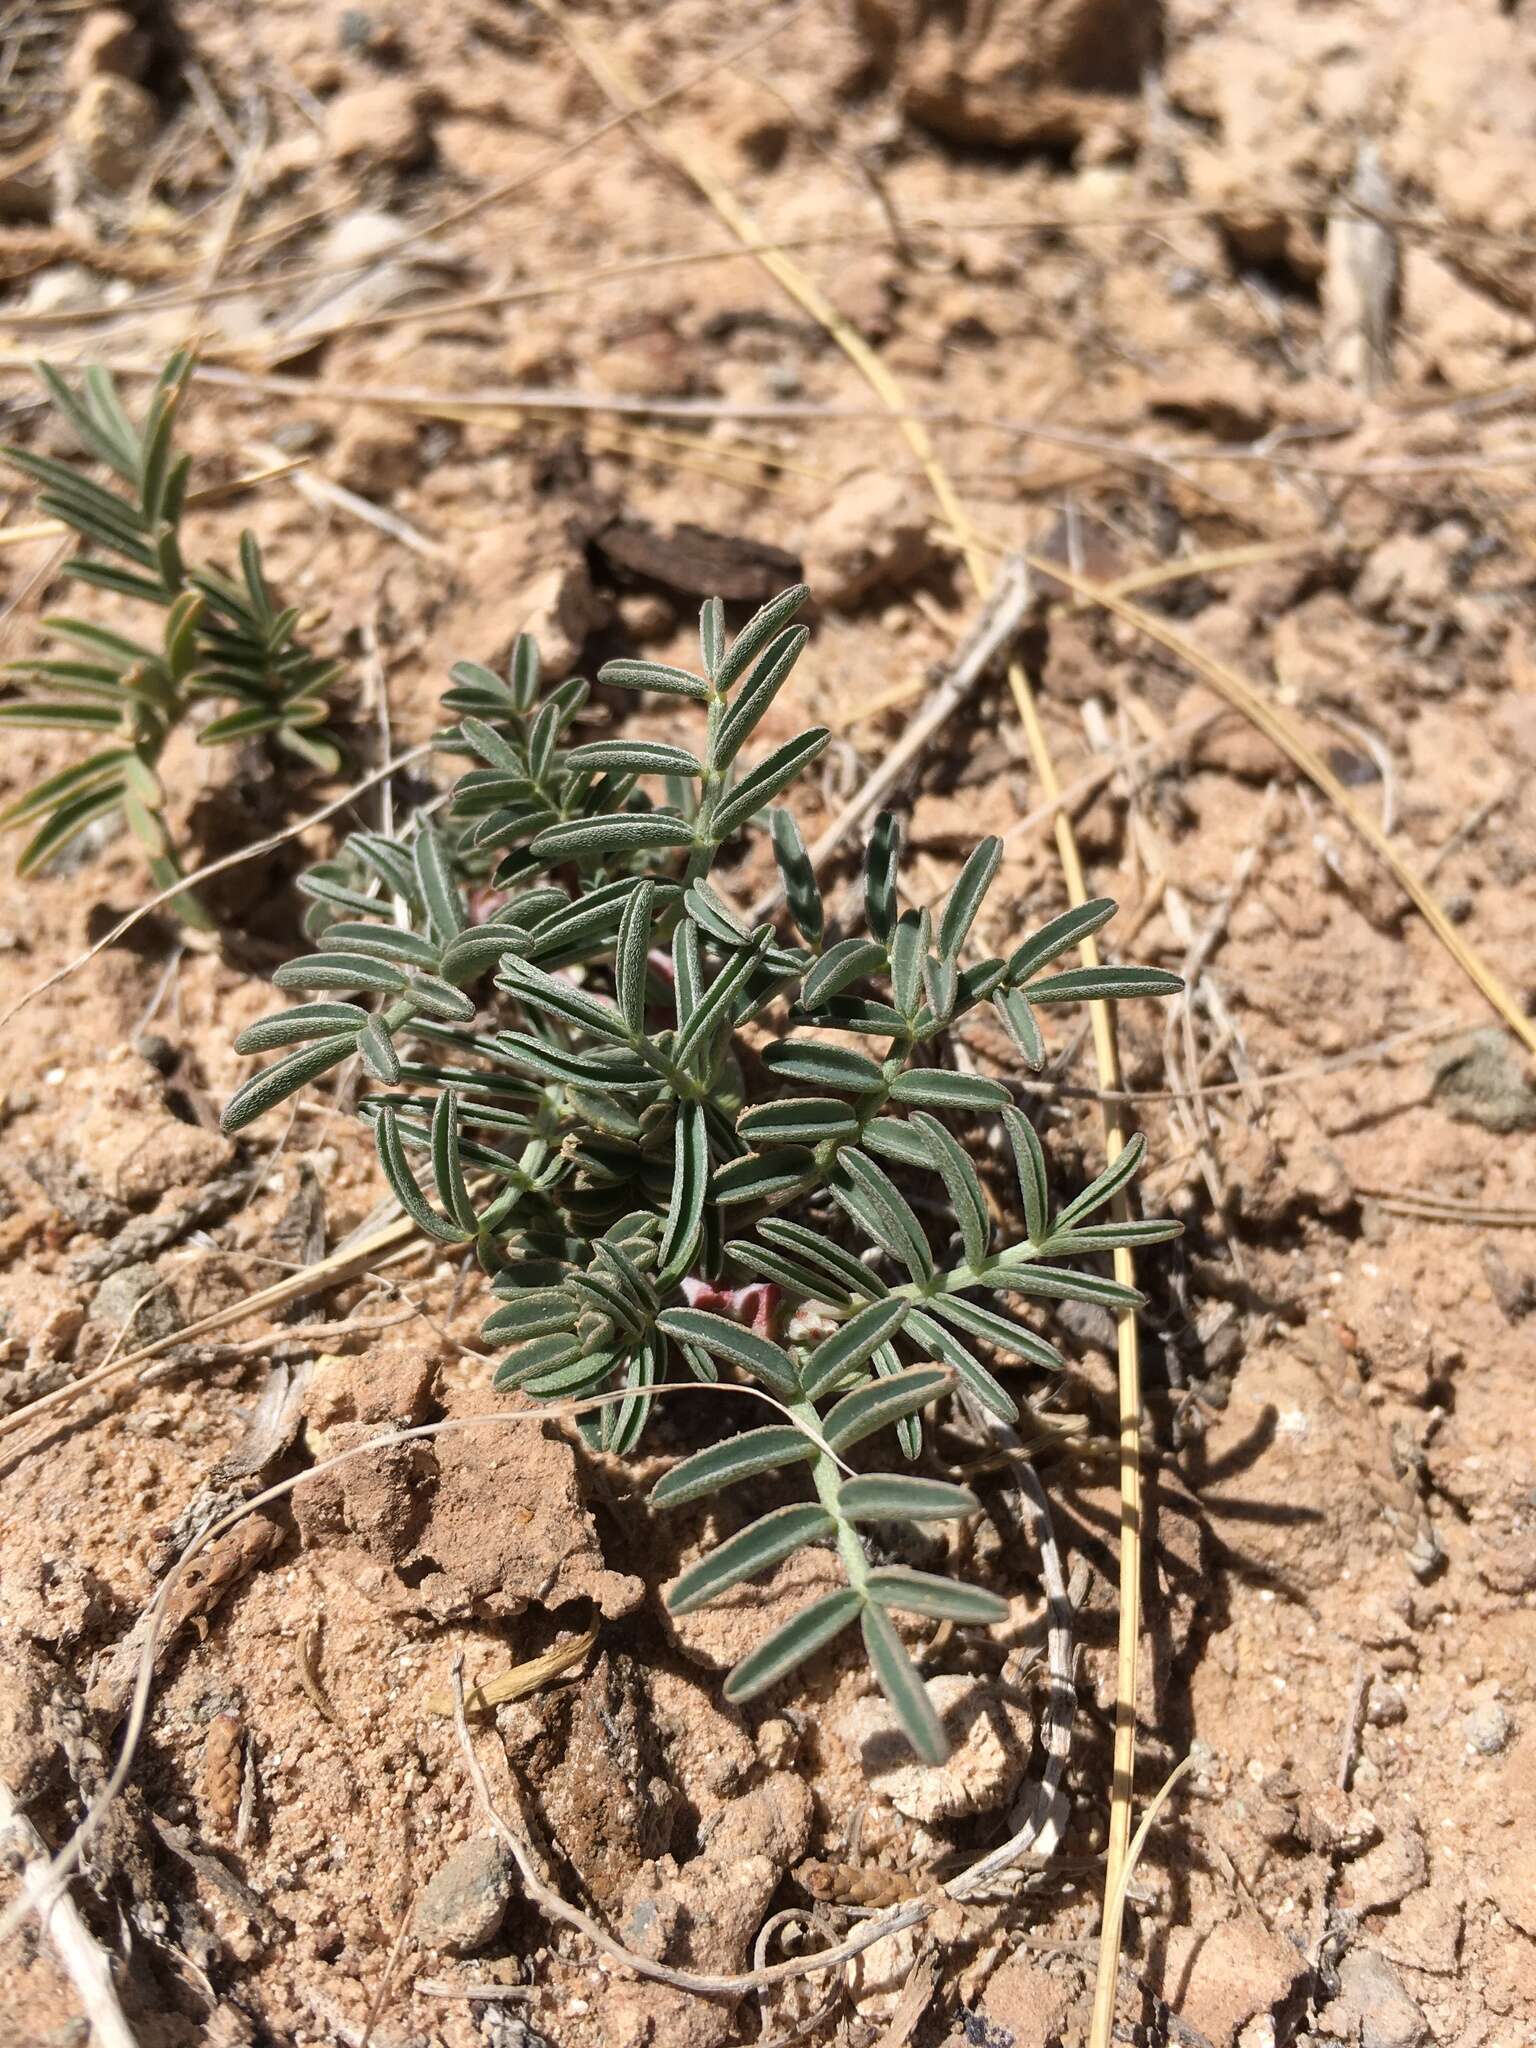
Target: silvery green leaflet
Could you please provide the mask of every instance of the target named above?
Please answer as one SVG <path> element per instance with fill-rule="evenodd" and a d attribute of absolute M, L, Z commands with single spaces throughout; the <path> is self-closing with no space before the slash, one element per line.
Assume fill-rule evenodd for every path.
<path fill-rule="evenodd" d="M 586 683 L 542 689 L 535 646 L 520 640 L 506 678 L 467 662 L 454 669 L 440 747 L 468 759 L 442 826 L 417 817 L 397 839 L 360 832 L 304 880 L 315 952 L 274 976 L 303 1000 L 246 1030 L 238 1049 L 279 1055 L 230 1101 L 224 1125 L 234 1131 L 356 1053 L 377 1086 L 364 1105 L 391 1188 L 425 1233 L 478 1255 L 497 1302 L 484 1333 L 504 1353 L 494 1383 L 544 1400 L 619 1391 L 583 1428 L 595 1448 L 628 1453 L 646 1428 L 654 1383 L 683 1374 L 756 1382 L 782 1413 L 727 1434 L 737 1403 L 711 1404 L 721 1434 L 670 1469 L 651 1494 L 658 1505 L 701 1500 L 774 1474 L 780 1500 L 685 1570 L 668 1597 L 680 1614 L 734 1590 L 810 1543 L 831 1548 L 844 1581 L 758 1644 L 725 1681 L 734 1701 L 774 1685 L 844 1629 L 859 1628 L 874 1670 L 919 1756 L 941 1758 L 946 1742 L 893 1617 L 906 1614 L 983 1627 L 1006 1612 L 994 1592 L 884 1561 L 883 1531 L 975 1513 L 974 1493 L 921 1472 L 923 1412 L 960 1384 L 999 1419 L 1018 1417 L 1009 1368 L 1052 1372 L 1061 1355 L 1015 1308 L 1064 1298 L 1127 1309 L 1139 1298 L 1102 1274 L 1103 1253 L 1170 1237 L 1178 1226 L 1110 1213 L 1142 1154 L 1139 1139 L 1091 1187 L 1054 1209 L 1040 1139 L 1003 1084 L 942 1064 L 956 1020 L 989 1003 L 1027 1068 L 1042 1064 L 1038 1011 L 1097 995 L 1170 994 L 1179 981 L 1155 969 L 1058 965 L 1114 912 L 1108 901 L 1069 911 L 1000 957 L 972 959 L 969 940 L 1002 852 L 995 838 L 978 847 L 934 911 L 902 908 L 898 821 L 882 814 L 868 837 L 860 930 L 834 934 L 785 793 L 828 742 L 820 727 L 765 750 L 752 740 L 806 645 L 799 587 L 770 602 L 730 641 L 719 600 L 702 609 L 700 672 L 634 660 L 608 664 L 600 682 L 669 699 L 679 713 L 668 741 L 579 738 Z M 748 928 L 716 874 L 724 850 L 745 831 L 767 828 L 793 929 Z M 1002 1243 L 965 1134 L 1002 1119 L 1026 1235 Z M 760 1054 L 743 1050 L 749 1020 L 777 1029 Z"/>
<path fill-rule="evenodd" d="M 48 365 L 37 366 L 58 417 L 106 481 L 61 460 L 12 445 L 0 447 L 0 456 L 39 486 L 38 509 L 62 522 L 81 543 L 60 574 L 163 614 L 146 640 L 80 617 L 53 615 L 41 622 L 57 651 L 4 664 L 23 694 L 0 703 L 0 726 L 61 729 L 83 734 L 93 750 L 0 812 L 0 829 L 34 826 L 16 864 L 22 876 L 34 872 L 98 820 L 118 814 L 137 842 L 156 885 L 168 888 L 185 872 L 167 825 L 159 761 L 172 731 L 206 700 L 231 705 L 197 730 L 204 746 L 265 737 L 312 767 L 334 771 L 341 753 L 326 730 L 327 696 L 340 673 L 297 640 L 298 612 L 273 597 L 254 535 L 241 535 L 238 576 L 185 561 L 181 533 L 192 462 L 174 451 L 174 429 L 193 369 L 185 350 L 174 356 L 156 383 L 142 421 L 130 419 L 106 370 L 89 368 L 78 393 Z M 174 900 L 186 921 L 206 926 L 212 921 L 188 891 Z"/>

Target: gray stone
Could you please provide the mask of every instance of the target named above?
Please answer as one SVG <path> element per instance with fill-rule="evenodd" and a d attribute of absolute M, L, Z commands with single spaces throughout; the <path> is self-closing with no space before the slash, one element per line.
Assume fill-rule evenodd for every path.
<path fill-rule="evenodd" d="M 1427 2035 L 1424 2016 L 1393 1966 L 1374 1950 L 1359 1948 L 1352 1950 L 1339 1967 L 1340 1998 L 1352 2009 L 1361 2023 L 1362 2048 L 1417 2048 Z"/>
<path fill-rule="evenodd" d="M 1433 1055 L 1430 1063 L 1435 1098 L 1457 1120 L 1471 1122 L 1496 1133 L 1505 1134 L 1536 1128 L 1536 1088 L 1527 1074 L 1517 1045 L 1500 1027 L 1489 1027 L 1456 1039 Z"/>
<path fill-rule="evenodd" d="M 181 1327 L 182 1319 L 173 1290 L 165 1283 L 152 1264 L 140 1260 L 120 1268 L 101 1283 L 91 1298 L 90 1319 L 126 1333 L 132 1348 L 168 1337 Z"/>
<path fill-rule="evenodd" d="M 1513 1723 L 1506 1709 L 1496 1701 L 1487 1701 L 1479 1705 L 1466 1715 L 1463 1725 L 1467 1741 L 1474 1750 L 1485 1756 L 1497 1756 L 1507 1745 L 1513 1732 Z"/>
<path fill-rule="evenodd" d="M 414 1932 L 426 1946 L 458 1955 L 474 1954 L 488 1945 L 498 1933 L 513 1894 L 515 1869 L 510 1852 L 498 1836 L 476 1836 L 451 1853 L 423 1890 L 414 1915 Z"/>

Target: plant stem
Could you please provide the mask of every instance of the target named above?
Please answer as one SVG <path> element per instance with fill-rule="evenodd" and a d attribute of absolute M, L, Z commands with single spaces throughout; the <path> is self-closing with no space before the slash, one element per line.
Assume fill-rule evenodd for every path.
<path fill-rule="evenodd" d="M 811 1466 L 811 1475 L 819 1500 L 836 1524 L 838 1549 L 850 1587 L 862 1594 L 868 1578 L 868 1562 L 855 1527 L 841 1513 L 839 1503 L 842 1474 L 829 1452 L 818 1450 Z M 822 1423 L 813 1403 L 803 1401 L 789 1405 L 789 1416 L 806 1434 L 815 1438 L 822 1434 Z"/>

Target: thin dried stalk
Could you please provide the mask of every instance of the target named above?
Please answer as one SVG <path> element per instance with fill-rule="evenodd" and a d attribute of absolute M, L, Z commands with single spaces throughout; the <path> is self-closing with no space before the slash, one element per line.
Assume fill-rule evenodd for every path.
<path fill-rule="evenodd" d="M 1039 573 L 1052 575 L 1082 597 L 1101 606 L 1192 667 L 1283 752 L 1323 794 L 1367 847 L 1385 864 L 1452 959 L 1529 1050 L 1536 1053 L 1536 1024 L 1521 1011 L 1512 994 L 1478 952 L 1460 936 L 1438 899 L 1395 850 L 1378 825 L 1358 807 L 1343 783 L 1284 712 L 1267 701 L 1245 678 L 1198 647 L 1165 622 L 1063 566 L 1029 559 Z"/>
<path fill-rule="evenodd" d="M 595 1626 L 584 1634 L 540 1656 L 521 1662 L 492 1680 L 474 1686 L 465 1701 L 465 1711 L 476 1714 L 488 1714 L 498 1705 L 526 1696 L 543 1688 L 553 1679 L 582 1662 L 598 1640 L 598 1630 Z M 457 1705 L 455 1692 L 431 1694 L 426 1701 L 428 1711 L 441 1716 L 454 1716 Z"/>
<path fill-rule="evenodd" d="M 61 1891 L 43 1917 L 43 1933 L 79 1996 L 95 2048 L 137 2048 L 135 2037 L 122 2011 L 112 1982 L 111 1963 L 66 1892 Z M 19 1838 L 23 1853 L 22 1881 L 24 1892 L 48 1866 L 48 1848 L 26 1814 L 17 1806 L 8 1785 L 0 1779 L 0 1837 L 9 1832 Z"/>
<path fill-rule="evenodd" d="M 76 958 L 25 992 L 0 1017 L 1 1030 L 34 1000 L 57 986 L 117 942 L 143 918 L 192 886 L 271 852 L 348 807 L 362 793 L 431 751 L 429 742 L 412 748 L 360 779 L 339 796 L 279 832 L 237 850 L 205 866 L 146 900 Z"/>
<path fill-rule="evenodd" d="M 1104 2007 L 1104 1983 L 1108 1982 L 1108 2017 L 1096 2009 L 1093 2048 L 1110 2048 L 1120 1925 L 1110 1925 L 1109 1904 L 1124 1897 L 1116 1888 L 1128 1841 L 1130 1784 L 1134 1759 L 1136 1650 L 1139 1632 L 1141 1511 L 1139 1336 L 1133 1312 L 1118 1317 L 1122 1523 L 1120 1648 L 1117 1693 L 1115 1768 L 1098 2007 Z M 992 584 L 990 566 L 923 422 L 908 411 L 903 389 L 882 359 L 801 268 L 783 253 L 766 253 L 758 259 L 843 350 L 888 412 L 896 416 L 946 521 L 962 536 L 964 565 L 979 596 L 986 597 Z M 755 222 L 708 165 L 691 151 L 652 135 L 653 144 L 693 182 L 742 242 L 757 237 Z M 560 0 L 534 0 L 539 9 L 557 23 L 595 80 L 618 103 L 638 110 L 639 90 L 619 65 L 574 28 Z M 1054 763 L 1022 665 L 1009 663 L 1009 680 L 1046 799 L 1060 795 Z M 1089 1005 L 1099 1082 L 1106 1091 L 1119 1089 L 1121 1077 L 1111 1008 L 1101 1001 Z M 1055 837 L 1071 903 L 1088 900 L 1074 829 L 1065 812 L 1057 812 Z M 1107 1100 L 1103 1105 L 1108 1164 L 1113 1164 L 1129 1138 L 1122 1106 Z M 1134 1287 L 1134 1260 L 1128 1248 L 1113 1253 L 1116 1281 Z M 1091 938 L 1079 949 L 1085 968 L 1099 963 Z M 1129 1214 L 1123 1194 L 1116 1200 L 1115 1215 Z"/>

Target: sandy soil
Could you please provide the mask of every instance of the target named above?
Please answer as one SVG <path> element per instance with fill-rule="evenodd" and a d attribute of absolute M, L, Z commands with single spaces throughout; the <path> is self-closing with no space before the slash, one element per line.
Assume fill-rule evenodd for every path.
<path fill-rule="evenodd" d="M 976 613 L 957 547 L 905 442 L 826 333 L 749 254 L 666 151 L 686 149 L 812 277 L 904 388 L 988 548 L 1050 544 L 1097 578 L 1145 577 L 1136 602 L 1287 712 L 1528 1012 L 1536 1001 L 1536 709 L 1529 366 L 1536 339 L 1536 21 L 1483 0 L 1170 2 L 846 0 L 733 22 L 696 0 L 651 7 L 188 5 L 129 24 L 38 1 L 0 27 L 13 86 L 0 183 L 6 433 L 52 446 L 22 355 L 146 364 L 195 329 L 209 364 L 186 430 L 210 484 L 302 456 L 291 476 L 196 515 L 216 551 L 250 522 L 320 637 L 354 657 L 353 739 L 365 763 L 426 737 L 450 660 L 496 661 L 526 624 L 559 674 L 633 647 L 684 660 L 699 598 L 724 572 L 742 609 L 802 567 L 817 596 L 814 642 L 770 738 L 818 717 L 837 732 L 816 799 L 830 812 L 893 741 Z M 1509 2044 L 1536 2041 L 1536 1252 L 1536 1079 L 1522 1050 L 1334 807 L 1166 645 L 1063 596 L 1025 650 L 1051 748 L 1072 805 L 1093 888 L 1121 900 L 1120 956 L 1198 972 L 1187 1012 L 1121 1016 L 1124 1075 L 1150 1148 L 1145 1205 L 1183 1217 L 1185 1239 L 1144 1257 L 1148 1508 L 1139 1796 L 1194 1757 L 1133 1878 L 1120 2015 L 1152 2043 Z M 657 1598 L 704 1525 L 646 1516 L 645 1488 L 698 1422 L 680 1406 L 627 1469 L 579 1458 L 552 1424 L 369 1455 L 220 1538 L 164 1649 L 133 1779 L 72 1889 L 139 2043 L 698 2044 L 789 2038 L 823 2001 L 803 1989 L 732 2006 L 633 1982 L 535 1913 L 488 1842 L 439 1694 L 458 1650 L 475 1680 L 597 1628 L 594 1652 L 549 1689 L 498 1709 L 480 1748 L 507 1811 L 523 1799 L 558 1883 L 639 1949 L 731 1971 L 779 1907 L 778 1955 L 823 1939 L 791 1871 L 807 1856 L 922 1890 L 955 1852 L 989 1846 L 1040 1758 L 1043 1604 L 1036 1560 L 999 1491 L 975 1541 L 1016 1600 L 990 1661 L 931 1660 L 1001 1714 L 942 1797 L 867 1769 L 872 1681 L 835 1657 L 745 1715 L 724 1708 L 718 1672 L 815 1571 L 803 1558 L 738 1606 L 674 1626 Z M 218 880 L 226 943 L 191 949 L 151 918 L 8 1021 L 0 1103 L 0 1405 L 10 1410 L 335 1248 L 381 1199 L 370 1143 L 330 1085 L 233 1145 L 216 1130 L 272 965 L 299 946 L 293 873 L 335 843 L 327 824 Z M 184 1544 L 228 1507 L 378 1429 L 487 1407 L 476 1282 L 418 1250 L 273 1319 L 246 1319 L 3 1440 L 0 1775 L 47 1845 L 63 1842 L 114 1752 L 138 1617 Z M 1030 2046 L 1084 2040 L 1101 1882 L 1114 1686 L 1114 1375 L 1107 1324 L 1084 1314 L 1041 1464 L 1079 1599 L 1079 1714 L 1057 1851 L 1016 1895 L 941 1914 L 862 1959 L 805 2039 Z M 908 788 L 915 878 L 935 898 L 982 831 L 1008 835 L 990 911 L 999 944 L 1066 900 L 1013 699 L 991 683 L 945 729 Z M 4 897 L 0 1006 L 62 970 L 140 899 L 141 874 L 121 841 Z M 278 779 L 264 755 L 186 746 L 171 768 L 180 821 L 199 860 L 294 821 L 336 789 Z M 33 1930 L 0 1955 L 8 2041 L 83 2042 L 79 1993 Z M 1059 1031 L 1043 1129 L 1063 1177 L 1091 1174 L 1103 1151 L 1091 1048 Z M 51 541 L 0 551 L 8 658 L 50 603 Z M 709 73 L 640 122 L 616 123 L 597 76 L 606 54 L 655 96 Z M 71 759 L 67 736 L 16 734 L 0 761 L 0 795 Z M 417 1980 L 522 1986 L 516 2003 L 427 1997 Z M 422 239 L 359 271 L 401 225 Z"/>

